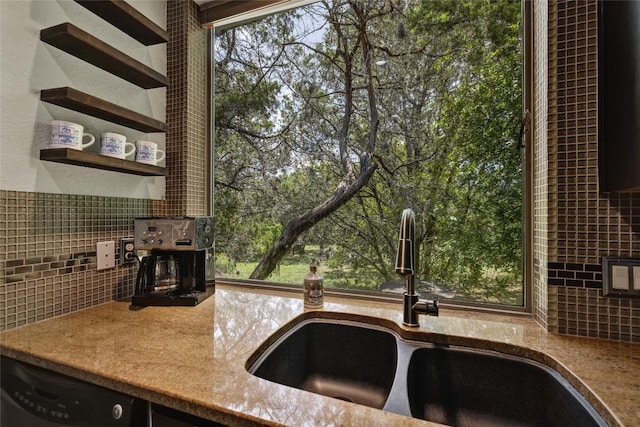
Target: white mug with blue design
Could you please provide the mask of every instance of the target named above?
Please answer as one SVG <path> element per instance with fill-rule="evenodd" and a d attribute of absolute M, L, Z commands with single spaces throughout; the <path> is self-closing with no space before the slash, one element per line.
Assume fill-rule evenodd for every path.
<path fill-rule="evenodd" d="M 109 132 L 101 134 L 101 139 L 100 154 L 103 155 L 123 159 L 125 159 L 134 153 L 136 149 L 134 144 L 126 142 L 126 136 L 116 133 Z"/>
<path fill-rule="evenodd" d="M 53 120 L 51 123 L 51 138 L 49 148 L 68 148 L 78 150 L 82 150 L 95 142 L 95 137 L 88 133 L 84 133 L 84 127 L 79 124 L 67 121 L 59 120 Z M 84 136 L 89 138 L 89 142 L 83 143 Z"/>
<path fill-rule="evenodd" d="M 158 149 L 158 145 L 154 142 L 138 140 L 135 144 L 136 148 L 136 154 L 135 161 L 138 162 L 147 164 L 156 165 L 160 162 L 165 158 L 165 151 Z"/>

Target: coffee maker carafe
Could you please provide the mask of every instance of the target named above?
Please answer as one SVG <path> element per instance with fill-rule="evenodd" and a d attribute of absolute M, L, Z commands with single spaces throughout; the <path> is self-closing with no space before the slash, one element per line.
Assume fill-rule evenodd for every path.
<path fill-rule="evenodd" d="M 144 250 L 149 253 L 141 258 L 136 283 L 135 293 L 132 299 L 132 306 L 165 306 L 176 305 L 189 306 L 197 304 L 215 292 L 213 253 L 213 217 L 157 217 L 155 218 L 138 218 L 134 220 L 134 243 L 136 250 Z"/>
<path fill-rule="evenodd" d="M 145 257 L 141 260 L 141 264 L 138 281 L 144 293 L 159 295 L 181 288 L 181 281 L 173 254 L 169 253 L 160 252 Z M 177 259 L 180 261 L 180 254 Z"/>

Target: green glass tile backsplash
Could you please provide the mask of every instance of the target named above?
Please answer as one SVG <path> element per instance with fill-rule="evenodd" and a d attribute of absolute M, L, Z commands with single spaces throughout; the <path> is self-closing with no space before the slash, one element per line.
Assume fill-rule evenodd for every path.
<path fill-rule="evenodd" d="M 141 199 L 21 192 L 0 190 L 0 331 L 131 295 L 135 278 L 135 264 L 102 271 L 96 271 L 95 244 L 100 241 L 119 240 L 133 235 L 133 218 L 158 214 L 161 202 Z"/>

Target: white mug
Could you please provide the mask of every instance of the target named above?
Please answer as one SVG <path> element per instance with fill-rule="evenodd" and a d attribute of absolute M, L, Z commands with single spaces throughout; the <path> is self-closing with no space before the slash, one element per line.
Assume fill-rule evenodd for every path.
<path fill-rule="evenodd" d="M 100 154 L 102 155 L 124 159 L 134 153 L 135 149 L 134 144 L 126 142 L 126 136 L 115 133 L 108 132 L 101 134 L 101 139 Z M 130 151 L 126 149 L 130 147 Z"/>
<path fill-rule="evenodd" d="M 51 140 L 48 148 L 69 148 L 77 150 L 82 150 L 95 142 L 95 137 L 88 133 L 83 133 L 84 129 L 82 125 L 76 123 L 60 120 L 53 120 L 51 123 Z M 83 144 L 83 137 L 89 137 L 89 142 Z"/>
<path fill-rule="evenodd" d="M 142 163 L 150 164 L 155 165 L 161 161 L 165 158 L 165 153 L 163 150 L 159 150 L 157 144 L 153 142 L 139 140 L 135 142 L 136 150 L 136 154 L 135 161 Z"/>

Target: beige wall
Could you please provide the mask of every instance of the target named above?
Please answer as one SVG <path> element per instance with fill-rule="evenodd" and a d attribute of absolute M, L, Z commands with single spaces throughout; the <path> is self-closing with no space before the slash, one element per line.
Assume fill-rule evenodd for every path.
<path fill-rule="evenodd" d="M 165 177 L 146 177 L 40 161 L 38 155 L 40 149 L 46 148 L 50 137 L 50 122 L 55 119 L 68 120 L 82 124 L 85 130 L 98 138 L 101 132 L 115 132 L 125 135 L 129 141 L 141 139 L 157 142 L 163 149 L 165 141 L 164 133 L 144 133 L 70 110 L 40 101 L 40 90 L 69 86 L 97 97 L 162 121 L 165 121 L 166 88 L 146 90 L 39 40 L 40 30 L 62 23 L 69 22 L 161 73 L 166 73 L 166 44 L 145 46 L 74 1 L 2 0 L 0 4 L 0 53 L 2 57 L 0 73 L 2 91 L 0 101 L 0 189 L 15 191 L 160 199 L 164 197 Z M 165 2 L 138 0 L 128 2 L 162 27 L 166 26 Z M 94 143 L 87 151 L 99 152 L 99 143 Z"/>

